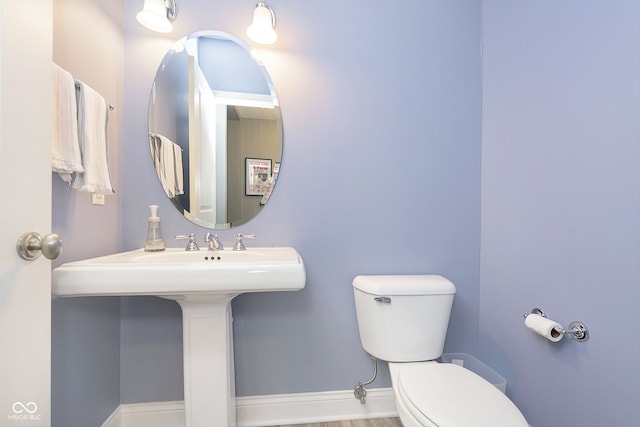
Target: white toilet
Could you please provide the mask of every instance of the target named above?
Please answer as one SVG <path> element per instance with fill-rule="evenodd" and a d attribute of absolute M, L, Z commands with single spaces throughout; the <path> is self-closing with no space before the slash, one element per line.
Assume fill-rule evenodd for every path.
<path fill-rule="evenodd" d="M 388 362 L 397 409 L 404 427 L 528 427 L 528 423 L 515 405 L 492 384 L 473 372 L 455 364 L 434 362 L 442 354 L 456 287 L 445 277 L 434 275 L 387 275 L 383 276 L 358 276 L 353 281 L 357 317 L 362 346 L 373 357 Z"/>

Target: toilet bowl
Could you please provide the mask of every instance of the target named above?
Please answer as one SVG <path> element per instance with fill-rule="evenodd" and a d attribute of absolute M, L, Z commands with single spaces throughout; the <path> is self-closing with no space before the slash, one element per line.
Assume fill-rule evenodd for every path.
<path fill-rule="evenodd" d="M 414 363 L 389 363 L 396 405 L 404 427 L 511 427 L 528 426 L 527 422 L 513 402 L 492 384 L 473 372 L 458 365 L 430 361 Z"/>
<path fill-rule="evenodd" d="M 528 427 L 526 420 L 514 403 L 492 384 L 470 370 L 454 364 L 440 363 L 433 361 L 442 355 L 455 290 L 455 286 L 444 277 L 434 275 L 390 276 L 357 276 L 353 282 L 358 324 L 362 346 L 371 356 L 388 362 L 396 406 L 404 427 Z"/>

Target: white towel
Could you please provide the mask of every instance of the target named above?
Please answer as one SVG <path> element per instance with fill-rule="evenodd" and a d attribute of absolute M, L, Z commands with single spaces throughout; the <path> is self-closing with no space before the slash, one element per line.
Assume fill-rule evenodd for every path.
<path fill-rule="evenodd" d="M 176 195 L 184 194 L 184 180 L 183 173 L 182 156 L 183 150 L 179 145 L 174 143 L 173 145 L 174 153 L 175 187 L 175 191 Z"/>
<path fill-rule="evenodd" d="M 162 147 L 162 138 L 158 135 L 150 133 L 149 136 L 150 147 L 154 166 L 159 181 L 163 189 L 169 198 L 173 198 L 175 195 L 172 189 L 168 187 L 167 180 L 165 176 L 166 172 L 166 167 L 165 165 Z"/>
<path fill-rule="evenodd" d="M 154 158 L 154 162 L 160 182 L 165 192 L 169 198 L 173 198 L 180 194 L 184 194 L 184 184 L 182 162 L 182 150 L 179 145 L 163 135 L 156 134 L 150 137 L 155 139 L 155 150 L 152 149 L 152 154 Z"/>
<path fill-rule="evenodd" d="M 107 140 L 108 106 L 103 97 L 92 88 L 80 81 L 76 81 L 76 93 L 78 120 L 78 132 L 84 172 L 76 174 L 72 187 L 79 190 L 103 194 L 110 194 L 115 192 L 112 186 L 109 171 L 107 153 Z"/>
<path fill-rule="evenodd" d="M 161 142 L 161 158 L 163 186 L 169 198 L 173 198 L 176 196 L 175 189 L 175 163 L 174 154 L 175 152 L 173 148 L 174 143 L 164 136 L 158 135 Z"/>
<path fill-rule="evenodd" d="M 149 139 L 150 149 L 152 156 L 153 164 L 156 171 L 157 176 L 160 181 L 162 181 L 162 167 L 160 157 L 160 140 L 154 135 L 156 134 L 149 133 Z"/>
<path fill-rule="evenodd" d="M 52 151 L 52 170 L 58 173 L 64 181 L 70 183 L 73 173 L 83 172 L 82 160 L 79 143 L 78 134 L 77 111 L 74 80 L 71 74 L 54 63 L 53 68 L 53 128 Z"/>

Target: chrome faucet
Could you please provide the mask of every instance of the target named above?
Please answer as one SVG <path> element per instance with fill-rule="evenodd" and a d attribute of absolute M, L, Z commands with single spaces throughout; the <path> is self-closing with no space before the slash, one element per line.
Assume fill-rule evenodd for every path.
<path fill-rule="evenodd" d="M 194 233 L 191 233 L 187 236 L 183 235 L 179 235 L 175 236 L 175 239 L 180 240 L 184 239 L 188 239 L 189 241 L 185 249 L 185 251 L 198 251 L 199 249 L 198 244 L 197 246 L 195 235 Z"/>
<path fill-rule="evenodd" d="M 205 234 L 204 241 L 208 246 L 208 250 L 213 251 L 220 250 L 224 250 L 224 248 L 222 244 L 219 239 L 217 234 L 213 234 L 209 232 Z"/>
<path fill-rule="evenodd" d="M 236 241 L 233 247 L 234 252 L 235 251 L 242 251 L 246 250 L 246 247 L 243 242 L 243 237 L 249 239 L 255 239 L 255 235 L 252 234 L 250 235 L 237 234 L 236 239 Z"/>

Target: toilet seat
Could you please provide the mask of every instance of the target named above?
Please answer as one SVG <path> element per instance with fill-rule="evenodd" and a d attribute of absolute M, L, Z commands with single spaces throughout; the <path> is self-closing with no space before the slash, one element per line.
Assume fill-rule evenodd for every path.
<path fill-rule="evenodd" d="M 417 363 L 393 363 L 392 373 L 395 377 L 394 386 L 398 388 L 396 395 L 415 419 L 423 426 L 452 427 L 527 427 L 528 424 L 516 406 L 501 392 L 496 387 L 473 372 L 455 364 L 427 362 Z"/>

